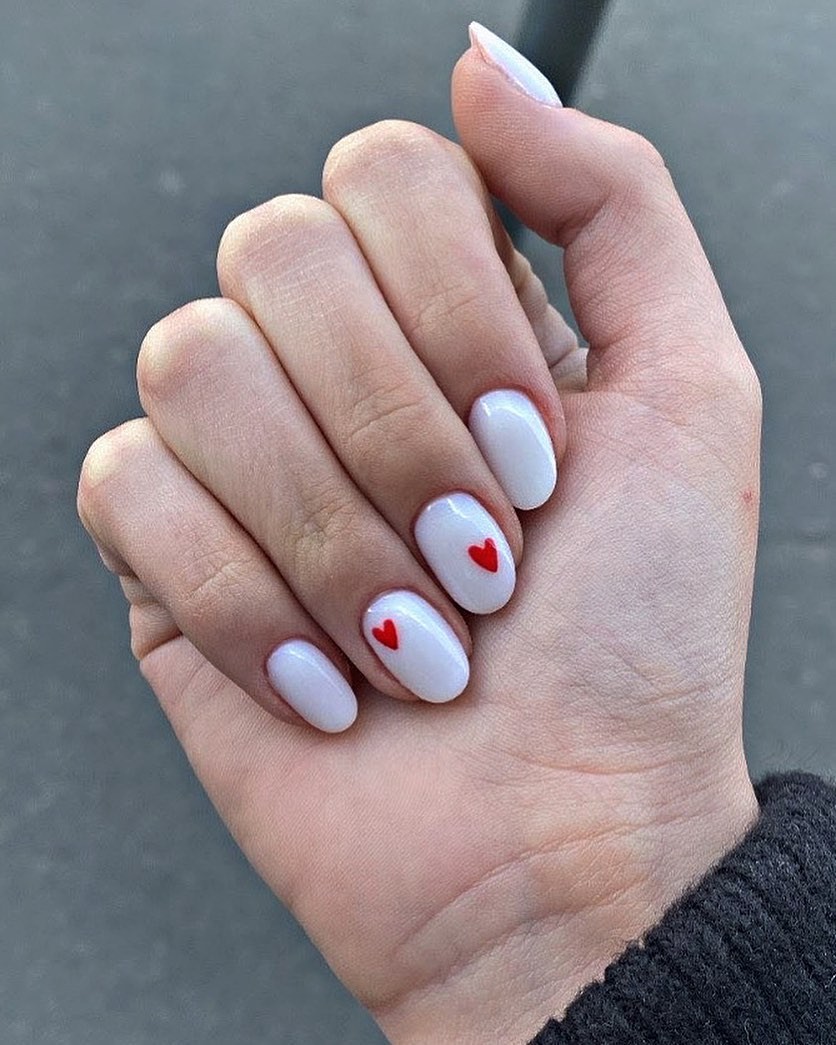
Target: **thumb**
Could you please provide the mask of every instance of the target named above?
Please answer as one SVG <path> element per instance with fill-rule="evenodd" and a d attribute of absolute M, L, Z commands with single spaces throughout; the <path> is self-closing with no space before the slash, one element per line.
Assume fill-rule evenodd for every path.
<path fill-rule="evenodd" d="M 754 376 L 733 327 L 711 269 L 662 159 L 650 143 L 637 134 L 562 106 L 547 79 L 517 51 L 478 23 L 471 23 L 471 47 L 458 61 L 452 77 L 452 110 L 460 141 L 482 174 L 491 193 L 503 201 L 528 226 L 550 242 L 563 246 L 567 289 L 578 324 L 591 349 L 590 387 L 614 383 L 629 384 L 631 394 L 681 387 L 682 381 L 660 381 L 659 366 L 670 376 L 684 377 L 691 388 L 695 380 L 734 385 L 751 394 Z"/>

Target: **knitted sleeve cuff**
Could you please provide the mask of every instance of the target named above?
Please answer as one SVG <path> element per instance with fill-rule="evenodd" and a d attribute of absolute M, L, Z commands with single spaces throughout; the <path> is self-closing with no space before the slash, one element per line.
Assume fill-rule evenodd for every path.
<path fill-rule="evenodd" d="M 561 1020 L 551 1020 L 529 1045 L 690 1045 L 824 1045 L 836 1042 L 836 788 L 815 776 L 799 772 L 769 775 L 755 787 L 761 815 L 744 839 L 663 915 L 662 920 L 607 968 L 602 981 L 591 984 L 576 997 Z"/>

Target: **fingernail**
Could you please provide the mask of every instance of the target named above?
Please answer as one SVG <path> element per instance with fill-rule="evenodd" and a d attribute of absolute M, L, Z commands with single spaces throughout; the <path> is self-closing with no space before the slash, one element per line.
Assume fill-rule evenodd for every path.
<path fill-rule="evenodd" d="M 457 603 L 470 612 L 484 614 L 496 611 L 508 602 L 515 587 L 515 566 L 509 545 L 499 525 L 475 498 L 465 493 L 455 492 L 439 498 L 426 505 L 417 518 L 414 530 L 416 541 L 425 559 L 439 581 Z"/>
<path fill-rule="evenodd" d="M 469 24 L 469 35 L 472 43 L 486 61 L 500 68 L 511 80 L 531 97 L 536 100 L 560 107 L 562 103 L 554 87 L 545 75 L 523 55 L 506 41 L 476 21 Z"/>
<path fill-rule="evenodd" d="M 517 390 L 494 390 L 482 396 L 473 404 L 469 419 L 469 429 L 487 462 L 512 504 L 519 509 L 533 509 L 545 503 L 554 491 L 557 479 L 557 467 L 553 444 L 541 414 L 527 396 Z"/>
<path fill-rule="evenodd" d="M 411 591 L 399 590 L 382 594 L 370 604 L 363 618 L 363 632 L 372 649 L 394 677 L 415 695 L 426 701 L 439 703 L 452 700 L 464 690 L 469 678 L 469 664 L 464 649 L 452 629 L 438 612 L 425 600 Z"/>
<path fill-rule="evenodd" d="M 355 722 L 357 714 L 357 701 L 349 683 L 327 656 L 310 642 L 299 639 L 285 641 L 273 651 L 267 661 L 267 672 L 270 683 L 279 695 L 310 724 L 325 732 L 332 733 L 342 732 Z"/>

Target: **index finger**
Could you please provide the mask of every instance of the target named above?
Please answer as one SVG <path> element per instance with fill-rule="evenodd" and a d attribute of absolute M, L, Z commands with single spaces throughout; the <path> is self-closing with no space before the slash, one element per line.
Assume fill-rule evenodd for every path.
<path fill-rule="evenodd" d="M 539 344 L 499 250 L 504 247 L 493 206 L 479 174 L 459 146 L 423 126 L 399 120 L 386 120 L 352 133 L 331 148 L 323 173 L 323 195 L 349 224 L 402 331 L 455 410 L 469 423 L 470 431 L 513 504 L 519 508 L 539 507 L 551 494 L 556 477 L 555 460 L 565 450 L 565 425 L 561 403 Z"/>

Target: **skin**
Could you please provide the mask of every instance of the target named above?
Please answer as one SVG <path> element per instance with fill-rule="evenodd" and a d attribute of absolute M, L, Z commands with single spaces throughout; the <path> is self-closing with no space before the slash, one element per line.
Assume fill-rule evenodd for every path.
<path fill-rule="evenodd" d="M 757 532 L 760 399 L 758 385 L 699 243 L 660 158 L 647 142 L 622 128 L 532 101 L 471 49 L 453 71 L 453 111 L 463 150 L 416 125 L 386 120 L 338 142 L 325 165 L 323 201 L 285 196 L 233 224 L 220 247 L 222 301 L 191 305 L 153 330 L 141 354 L 139 383 L 148 418 L 130 422 L 95 442 L 82 470 L 78 511 L 130 599 L 134 651 L 209 795 L 253 865 L 302 923 L 336 972 L 395 1042 L 525 1041 L 743 836 L 758 813 L 742 746 L 743 678 Z M 502 612 L 464 621 L 414 557 L 409 522 L 424 499 L 449 489 L 454 484 L 477 491 L 502 524 L 520 561 L 517 592 Z M 472 644 L 472 682 L 459 700 L 432 708 L 409 699 L 359 642 L 356 617 L 370 591 L 406 575 Z M 473 395 L 511 379 L 529 389 L 548 420 L 562 464 L 557 493 L 544 508 L 517 518 L 468 442 L 461 420 Z M 331 737 L 304 726 L 268 691 L 261 666 L 281 616 L 311 633 L 345 670 L 351 659 L 361 710 L 355 727 Z M 589 351 L 588 367 L 524 259 L 514 252 L 489 209 L 487 191 L 507 201 L 529 226 L 564 248 L 566 286 Z M 399 411 L 387 398 L 369 423 L 394 416 L 386 439 L 356 443 L 343 422 L 357 400 L 368 357 L 347 375 L 346 354 L 368 342 L 371 320 L 389 325 L 377 343 L 398 366 Z M 320 525 L 294 478 L 325 461 L 324 482 L 351 534 L 358 569 L 333 575 L 335 531 Z M 303 275 L 336 256 L 346 268 L 312 297 Z M 416 227 L 411 201 L 426 190 L 447 216 Z M 416 397 L 438 413 L 431 439 L 407 404 Z M 375 442 L 401 441 L 400 466 L 383 454 L 362 470 Z M 500 350 L 471 358 L 494 330 Z M 363 256 L 389 308 L 371 296 Z M 301 398 L 282 385 L 279 358 Z M 369 556 L 370 533 L 384 550 Z"/>

